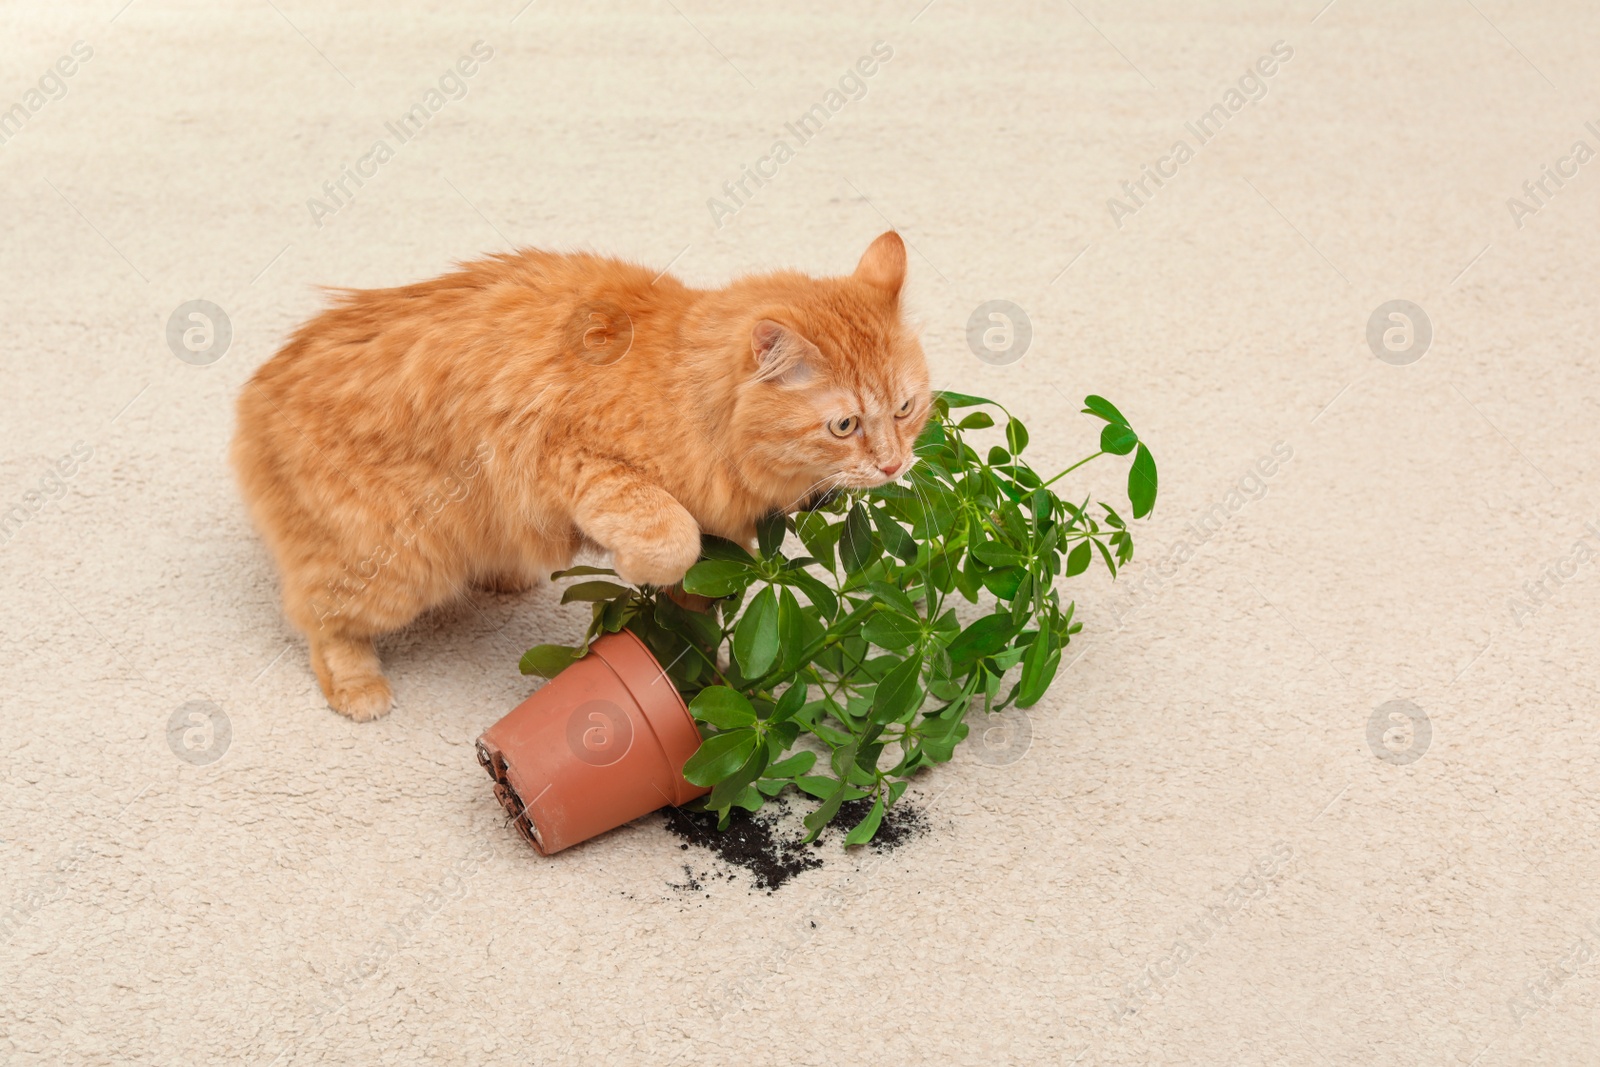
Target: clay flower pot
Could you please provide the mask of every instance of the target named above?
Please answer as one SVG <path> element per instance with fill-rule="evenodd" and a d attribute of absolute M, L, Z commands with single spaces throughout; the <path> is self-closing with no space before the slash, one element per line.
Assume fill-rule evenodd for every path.
<path fill-rule="evenodd" d="M 667 805 L 679 806 L 710 791 L 684 780 L 681 769 L 700 744 L 701 736 L 683 700 L 643 642 L 626 630 L 595 639 L 587 654 L 562 671 L 484 733 L 477 742 L 478 758 L 495 782 L 494 791 L 521 834 L 547 856 Z"/>

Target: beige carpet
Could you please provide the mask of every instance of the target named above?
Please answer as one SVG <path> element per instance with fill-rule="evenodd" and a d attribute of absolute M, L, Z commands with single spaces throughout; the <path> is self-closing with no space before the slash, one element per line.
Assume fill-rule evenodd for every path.
<path fill-rule="evenodd" d="M 1 307 L 0 596 L 0 1063 L 1241 1064 L 1600 1063 L 1600 873 L 1596 730 L 1600 404 L 1593 297 L 1600 258 L 1600 103 L 1594 7 L 1575 2 L 1310 0 L 1224 5 L 877 0 L 764 11 L 722 0 L 317 5 L 301 0 L 5 4 L 0 44 Z M 927 831 L 884 853 L 822 849 L 823 864 L 769 894 L 648 818 L 554 859 L 539 859 L 506 828 L 471 741 L 530 690 L 515 661 L 527 644 L 574 635 L 581 617 L 548 594 L 474 597 L 385 644 L 400 707 L 383 722 L 356 726 L 325 709 L 223 461 L 236 391 L 319 301 L 314 285 L 388 286 L 434 275 L 457 258 L 518 244 L 603 250 L 672 269 L 696 284 L 779 265 L 841 272 L 891 223 L 913 246 L 910 292 L 939 385 L 1000 397 L 1032 425 L 1041 468 L 1091 452 L 1098 423 L 1075 413 L 1085 392 L 1112 398 L 1156 449 L 1163 492 L 1123 581 L 1080 581 L 1077 656 L 1043 704 L 913 786 Z M 974 358 L 965 323 L 986 300 L 1013 300 L 1031 321 L 1031 347 L 1010 365 Z M 195 335 L 168 346 L 168 318 L 193 299 L 224 309 L 232 341 Z M 1076 492 L 1118 482 L 1121 460 L 1087 468 Z"/>

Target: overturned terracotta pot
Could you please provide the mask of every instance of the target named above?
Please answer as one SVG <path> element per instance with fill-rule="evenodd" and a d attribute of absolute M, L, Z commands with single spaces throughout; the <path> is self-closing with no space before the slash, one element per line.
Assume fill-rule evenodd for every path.
<path fill-rule="evenodd" d="M 700 734 L 683 700 L 652 654 L 638 638 L 625 630 L 593 641 L 588 654 L 561 672 L 483 734 L 477 742 L 478 759 L 495 781 L 494 791 L 521 835 L 548 856 L 667 805 L 679 806 L 710 791 L 684 780 L 681 769 L 700 744 Z"/>

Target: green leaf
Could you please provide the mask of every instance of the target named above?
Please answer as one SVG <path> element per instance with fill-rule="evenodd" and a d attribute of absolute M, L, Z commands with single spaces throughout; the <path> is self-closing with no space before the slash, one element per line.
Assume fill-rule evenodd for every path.
<path fill-rule="evenodd" d="M 943 424 L 939 418 L 930 418 L 927 422 L 914 445 L 914 449 L 917 455 L 925 457 L 931 452 L 941 450 L 948 440 Z"/>
<path fill-rule="evenodd" d="M 754 726 L 757 720 L 755 709 L 743 694 L 731 688 L 719 685 L 705 688 L 695 696 L 688 706 L 694 718 L 725 730 Z"/>
<path fill-rule="evenodd" d="M 934 398 L 944 400 L 950 408 L 968 407 L 986 404 L 995 404 L 991 400 L 957 392 L 942 390 L 934 392 Z"/>
<path fill-rule="evenodd" d="M 1020 629 L 1024 624 L 1029 614 L 1033 592 L 1033 577 L 1031 573 L 1026 573 L 1023 577 L 1012 597 L 1011 617 L 1014 626 Z"/>
<path fill-rule="evenodd" d="M 850 831 L 844 842 L 846 846 L 864 845 L 870 841 L 878 830 L 882 820 L 885 806 L 883 796 L 878 796 L 867 816 Z"/>
<path fill-rule="evenodd" d="M 830 765 L 835 773 L 842 775 L 846 773 L 846 769 L 854 763 L 857 754 L 861 743 L 860 738 L 856 737 L 847 744 L 833 752 L 830 757 Z"/>
<path fill-rule="evenodd" d="M 1106 566 L 1114 579 L 1117 573 L 1117 565 L 1105 544 L 1097 538 L 1091 538 L 1091 542 L 1100 553 Z"/>
<path fill-rule="evenodd" d="M 777 702 L 772 714 L 769 719 L 769 723 L 778 724 L 791 719 L 804 707 L 808 693 L 808 686 L 803 682 L 794 682 Z"/>
<path fill-rule="evenodd" d="M 551 575 L 551 579 L 561 579 L 570 577 L 589 576 L 601 575 L 615 577 L 617 573 L 612 569 L 586 565 L 580 565 L 553 572 Z"/>
<path fill-rule="evenodd" d="M 921 655 L 913 655 L 895 668 L 879 683 L 873 699 L 870 722 L 884 724 L 897 721 L 909 716 L 924 701 L 924 694 L 920 684 Z"/>
<path fill-rule="evenodd" d="M 960 429 L 981 429 L 991 427 L 995 424 L 993 417 L 987 413 L 979 411 L 968 415 L 957 424 Z"/>
<path fill-rule="evenodd" d="M 754 564 L 755 560 L 744 546 L 736 542 L 712 535 L 702 534 L 702 547 L 701 556 L 702 560 L 721 560 L 741 563 L 749 565 Z"/>
<path fill-rule="evenodd" d="M 839 547 L 841 559 L 847 572 L 855 573 L 863 569 L 875 560 L 879 553 L 875 546 L 867 512 L 861 503 L 857 502 L 851 508 L 846 517 Z"/>
<path fill-rule="evenodd" d="M 965 721 L 957 721 L 952 726 L 949 732 L 941 736 L 925 738 L 921 745 L 928 759 L 934 762 L 948 762 L 952 757 L 954 748 L 967 736 L 970 728 Z"/>
<path fill-rule="evenodd" d="M 598 613 L 602 628 L 607 632 L 612 633 L 618 632 L 637 612 L 637 608 L 621 600 L 596 601 L 593 606 Z"/>
<path fill-rule="evenodd" d="M 778 661 L 786 670 L 798 667 L 807 643 L 803 627 L 803 613 L 798 601 L 791 590 L 786 588 L 781 591 L 778 605 L 777 620 L 778 643 L 780 653 Z"/>
<path fill-rule="evenodd" d="M 548 679 L 553 678 L 580 657 L 579 649 L 573 647 L 553 644 L 542 644 L 529 649 L 520 660 L 519 669 L 522 674 L 536 674 Z"/>
<path fill-rule="evenodd" d="M 771 586 L 765 586 L 746 606 L 734 630 L 732 645 L 733 654 L 745 678 L 756 679 L 769 670 L 777 658 L 780 649 L 777 599 Z"/>
<path fill-rule="evenodd" d="M 824 618 L 831 620 L 838 614 L 838 600 L 834 592 L 824 583 L 814 576 L 799 569 L 784 572 L 783 581 L 791 582 L 802 590 Z"/>
<path fill-rule="evenodd" d="M 1007 423 L 1005 431 L 1008 446 L 1013 455 L 1019 454 L 1026 448 L 1029 441 L 1029 435 L 1023 423 L 1019 419 L 1011 418 Z"/>
<path fill-rule="evenodd" d="M 902 590 L 889 583 L 881 581 L 868 582 L 867 588 L 878 600 L 892 608 L 905 614 L 914 616 L 917 614 L 915 606 L 909 596 Z"/>
<path fill-rule="evenodd" d="M 701 786 L 713 786 L 736 772 L 744 765 L 758 745 L 758 737 L 754 729 L 739 729 L 717 734 L 706 740 L 684 765 L 683 777 L 692 783 Z"/>
<path fill-rule="evenodd" d="M 1027 543 L 1029 536 L 1029 527 L 1020 510 L 1015 503 L 1007 501 L 1002 504 L 999 509 L 1002 527 L 1011 538 L 1014 543 Z"/>
<path fill-rule="evenodd" d="M 1088 539 L 1082 541 L 1069 552 L 1066 565 L 1065 576 L 1069 578 L 1082 573 L 1087 570 L 1091 557 L 1091 548 Z"/>
<path fill-rule="evenodd" d="M 1109 423 L 1102 429 L 1100 447 L 1102 451 L 1115 455 L 1125 455 L 1133 451 L 1138 442 L 1138 436 L 1129 426 L 1117 423 Z"/>
<path fill-rule="evenodd" d="M 686 592 L 713 597 L 726 596 L 743 589 L 756 577 L 748 565 L 734 560 L 708 559 L 696 563 L 689 569 L 683 581 L 683 587 Z"/>
<path fill-rule="evenodd" d="M 828 514 L 818 511 L 810 511 L 797 516 L 796 528 L 802 542 L 808 552 L 832 571 L 835 566 L 835 546 L 843 532 L 843 524 L 839 522 L 830 522 Z"/>
<path fill-rule="evenodd" d="M 703 645 L 709 646 L 720 642 L 722 635 L 721 623 L 714 612 L 704 612 L 685 609 L 666 596 L 656 598 L 655 609 L 655 620 L 665 629 L 697 641 Z"/>
<path fill-rule="evenodd" d="M 760 520 L 757 525 L 758 545 L 762 556 L 769 558 L 775 555 L 781 546 L 787 531 L 784 515 L 780 512 L 775 512 Z"/>
<path fill-rule="evenodd" d="M 759 745 L 735 771 L 717 784 L 706 801 L 706 806 L 714 810 L 725 808 L 739 800 L 740 796 L 764 771 L 768 762 L 767 746 Z"/>
<path fill-rule="evenodd" d="M 795 784 L 800 790 L 817 799 L 825 799 L 831 796 L 839 783 L 838 779 L 823 775 L 802 775 L 795 778 Z"/>
<path fill-rule="evenodd" d="M 1041 631 L 1030 646 L 1023 658 L 1018 701 L 1019 707 L 1030 707 L 1042 697 L 1053 679 L 1060 660 L 1060 653 L 1053 633 L 1047 629 Z"/>
<path fill-rule="evenodd" d="M 565 604 L 575 601 L 584 601 L 593 602 L 610 600 L 632 592 L 628 587 L 607 581 L 596 580 L 577 583 L 566 588 L 563 592 L 561 603 Z"/>
<path fill-rule="evenodd" d="M 1004 447 L 995 445 L 990 448 L 987 458 L 987 462 L 992 466 L 998 466 L 1006 464 L 1012 459 L 1011 455 Z"/>
<path fill-rule="evenodd" d="M 972 554 L 984 563 L 998 567 L 1024 564 L 1027 558 L 1022 552 L 1000 542 L 988 541 L 972 546 Z"/>
<path fill-rule="evenodd" d="M 1054 496 L 1046 489 L 1040 488 L 1033 492 L 1030 503 L 1035 529 L 1041 528 L 1052 517 Z"/>
<path fill-rule="evenodd" d="M 905 648 L 917 642 L 922 634 L 920 620 L 892 611 L 878 611 L 872 615 L 862 627 L 861 634 L 871 643 L 885 649 L 896 650 Z"/>
<path fill-rule="evenodd" d="M 801 728 L 799 721 L 793 721 L 772 725 L 769 718 L 765 737 L 769 758 L 778 758 L 795 743 Z"/>
<path fill-rule="evenodd" d="M 882 542 L 889 552 L 908 564 L 914 563 L 917 558 L 917 545 L 910 535 L 881 508 L 875 507 L 870 509 L 873 521 L 881 536 Z"/>
<path fill-rule="evenodd" d="M 951 643 L 948 649 L 952 662 L 958 670 L 998 651 L 1009 642 L 1014 633 L 1009 617 L 1004 615 L 988 615 L 977 620 L 963 630 Z"/>
<path fill-rule="evenodd" d="M 1009 601 L 1015 597 L 1022 581 L 1028 572 L 1022 566 L 1008 566 L 987 572 L 982 577 L 982 585 L 999 599 Z"/>
<path fill-rule="evenodd" d="M 1143 518 L 1152 511 L 1157 495 L 1157 470 L 1152 454 L 1142 442 L 1138 447 L 1128 475 L 1128 492 L 1134 518 Z"/>
<path fill-rule="evenodd" d="M 954 573 L 953 578 L 956 587 L 968 601 L 976 603 L 978 598 L 978 592 L 982 585 L 982 573 L 984 569 L 982 563 L 969 555 L 961 569 Z"/>
<path fill-rule="evenodd" d="M 846 782 L 839 780 L 834 790 L 820 807 L 805 817 L 804 823 L 810 832 L 805 839 L 806 843 L 814 840 L 821 831 L 836 815 L 845 798 L 845 792 L 848 787 Z"/>
<path fill-rule="evenodd" d="M 884 742 L 880 741 L 869 745 L 864 745 L 858 753 L 854 766 L 848 769 L 848 779 L 854 784 L 870 788 L 876 785 L 877 779 L 876 767 L 885 746 Z"/>
<path fill-rule="evenodd" d="M 746 786 L 737 797 L 732 799 L 731 805 L 752 812 L 759 810 L 764 805 L 764 798 L 755 786 Z"/>
<path fill-rule="evenodd" d="M 815 765 L 817 758 L 817 753 L 812 751 L 803 751 L 779 762 L 769 765 L 764 773 L 771 778 L 797 778 L 804 775 Z"/>
<path fill-rule="evenodd" d="M 1085 407 L 1082 412 L 1094 415 L 1108 422 L 1127 426 L 1128 421 L 1113 404 L 1098 395 L 1090 395 L 1085 398 Z"/>

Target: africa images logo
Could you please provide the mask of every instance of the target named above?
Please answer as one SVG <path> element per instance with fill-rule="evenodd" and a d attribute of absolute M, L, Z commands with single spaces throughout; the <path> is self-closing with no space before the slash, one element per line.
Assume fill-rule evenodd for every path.
<path fill-rule="evenodd" d="M 626 712 L 611 701 L 596 698 L 577 705 L 569 716 L 567 727 L 567 738 L 571 751 L 582 761 L 596 767 L 608 766 L 621 760 L 630 751 L 634 735 L 633 722 Z"/>

